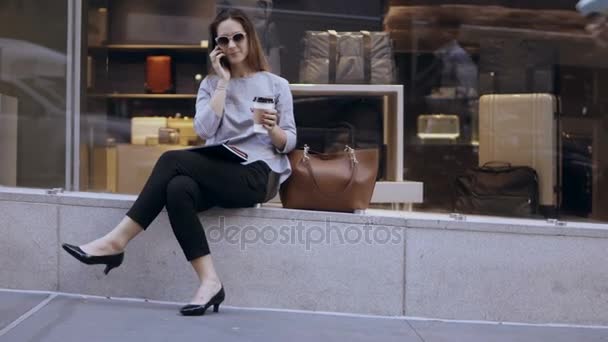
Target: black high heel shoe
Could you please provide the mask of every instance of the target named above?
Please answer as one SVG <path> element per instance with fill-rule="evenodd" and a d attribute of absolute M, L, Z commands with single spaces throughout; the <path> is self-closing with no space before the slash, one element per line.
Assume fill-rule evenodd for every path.
<path fill-rule="evenodd" d="M 199 316 L 204 315 L 206 310 L 213 305 L 213 312 L 218 312 L 220 304 L 224 301 L 225 297 L 225 292 L 223 286 L 222 286 L 218 293 L 213 296 L 207 303 L 203 305 L 199 305 L 189 304 L 184 306 L 180 309 L 180 313 L 185 316 Z"/>
<path fill-rule="evenodd" d="M 90 255 L 84 252 L 80 247 L 64 243 L 62 245 L 63 249 L 78 260 L 88 265 L 101 264 L 107 265 L 103 273 L 107 275 L 111 269 L 115 268 L 121 265 L 124 259 L 124 252 L 116 254 L 101 256 L 96 256 Z"/>

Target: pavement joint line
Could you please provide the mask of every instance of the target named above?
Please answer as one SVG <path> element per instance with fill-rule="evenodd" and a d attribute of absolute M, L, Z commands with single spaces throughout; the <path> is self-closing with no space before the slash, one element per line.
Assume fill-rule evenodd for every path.
<path fill-rule="evenodd" d="M 24 290 L 4 289 L 0 288 L 0 292 L 17 293 L 44 294 L 48 294 L 53 293 L 64 297 L 84 299 L 91 299 L 112 300 L 117 302 L 146 303 L 175 306 L 176 305 L 184 305 L 184 302 L 179 302 L 152 300 L 139 298 L 117 297 L 69 293 L 48 291 Z M 225 308 L 247 311 L 279 312 L 320 315 L 333 316 L 360 318 L 382 319 L 401 320 L 405 320 L 405 316 L 393 316 L 371 315 L 351 313 L 332 312 L 288 309 L 271 308 L 249 307 L 240 307 L 236 306 L 222 305 Z"/>
<path fill-rule="evenodd" d="M 404 231 L 405 237 L 403 245 L 403 261 L 402 270 L 403 274 L 402 281 L 402 285 L 401 287 L 402 291 L 401 302 L 402 310 L 401 315 L 405 316 L 407 312 L 407 295 L 406 291 L 408 282 L 407 271 L 407 263 L 408 261 L 407 256 L 408 234 L 407 223 Z"/>
<path fill-rule="evenodd" d="M 486 321 L 476 320 L 462 320 L 431 318 L 412 316 L 388 316 L 350 313 L 288 309 L 272 308 L 250 307 L 240 307 L 236 306 L 222 305 L 225 308 L 247 311 L 279 312 L 307 314 L 331 316 L 360 318 L 381 319 L 429 322 L 447 323 L 478 324 L 504 326 L 510 326 L 562 328 L 578 328 L 587 329 L 608 330 L 608 326 L 594 325 L 561 324 L 557 323 L 534 323 Z M 120 297 L 80 294 L 53 291 L 23 290 L 8 289 L 0 288 L 0 293 L 43 294 L 55 297 L 60 296 L 72 298 L 112 300 L 118 302 L 129 302 L 146 303 L 175 306 L 176 305 L 184 305 L 184 302 L 179 302 L 152 300 L 138 298 Z"/>
<path fill-rule="evenodd" d="M 508 326 L 535 327 L 562 328 L 582 328 L 587 329 L 608 330 L 608 326 L 596 325 L 567 324 L 553 323 L 533 323 L 513 322 L 503 321 L 505 322 L 493 321 L 469 320 L 444 319 L 420 317 L 404 316 L 404 319 L 410 321 L 433 322 L 446 323 L 491 325 Z"/>
<path fill-rule="evenodd" d="M 425 342 L 424 338 L 422 337 L 418 331 L 414 328 L 409 320 L 406 320 L 406 322 L 409 327 L 417 336 L 422 342 Z"/>
<path fill-rule="evenodd" d="M 57 290 L 61 288 L 61 279 L 60 275 L 61 267 L 61 248 L 56 248 L 57 265 L 56 272 L 56 288 Z M 57 204 L 56 209 L 57 225 L 55 231 L 56 232 L 57 244 L 61 244 L 61 231 L 60 233 L 61 225 L 61 207 Z"/>
<path fill-rule="evenodd" d="M 11 330 L 16 327 L 21 323 L 33 315 L 44 307 L 55 298 L 59 295 L 55 293 L 50 293 L 48 297 L 37 305 L 31 309 L 4 328 L 4 329 L 0 330 L 0 338 L 6 334 Z"/>

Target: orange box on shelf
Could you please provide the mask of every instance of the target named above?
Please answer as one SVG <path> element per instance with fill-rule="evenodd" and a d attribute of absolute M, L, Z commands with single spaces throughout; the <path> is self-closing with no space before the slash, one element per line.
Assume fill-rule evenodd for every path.
<path fill-rule="evenodd" d="M 146 81 L 145 88 L 147 92 L 156 94 L 169 93 L 173 91 L 172 58 L 169 56 L 148 56 L 146 59 Z"/>

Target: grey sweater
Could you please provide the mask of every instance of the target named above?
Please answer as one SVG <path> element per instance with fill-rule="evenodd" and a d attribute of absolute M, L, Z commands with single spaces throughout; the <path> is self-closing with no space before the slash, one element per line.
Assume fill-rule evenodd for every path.
<path fill-rule="evenodd" d="M 272 170 L 280 175 L 280 183 L 286 180 L 292 171 L 286 154 L 293 150 L 296 144 L 296 130 L 293 109 L 293 100 L 288 81 L 278 76 L 268 72 L 258 72 L 250 76 L 230 79 L 226 91 L 226 98 L 223 116 L 219 119 L 210 106 L 210 101 L 219 79 L 216 75 L 208 75 L 201 83 L 197 96 L 194 126 L 197 133 L 200 137 L 206 140 L 206 145 L 225 143 L 234 145 L 248 154 L 248 161 L 242 164 L 248 164 L 260 160 L 264 161 Z M 253 133 L 253 115 L 250 109 L 254 98 L 259 96 L 274 97 L 277 111 L 278 111 L 278 126 L 286 132 L 287 141 L 283 150 L 279 150 L 274 147 L 269 136 Z"/>

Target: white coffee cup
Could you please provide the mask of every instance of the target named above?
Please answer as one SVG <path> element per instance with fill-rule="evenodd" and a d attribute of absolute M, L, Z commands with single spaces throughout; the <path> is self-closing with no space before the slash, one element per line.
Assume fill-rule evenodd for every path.
<path fill-rule="evenodd" d="M 275 109 L 274 98 L 270 97 L 255 97 L 253 100 L 253 106 L 252 104 L 253 112 L 253 117 L 254 125 L 253 129 L 255 133 L 264 134 L 269 134 L 265 127 L 264 129 L 263 122 L 263 118 L 264 112 Z"/>

